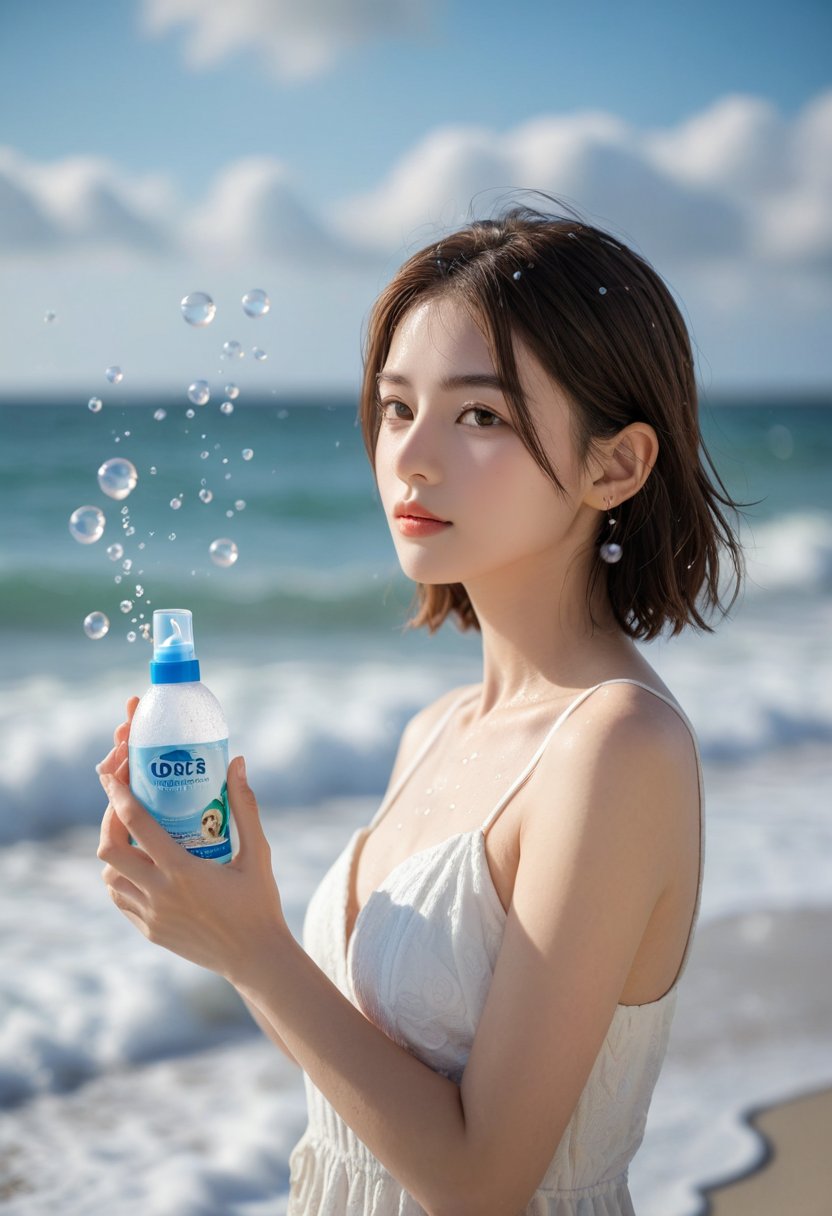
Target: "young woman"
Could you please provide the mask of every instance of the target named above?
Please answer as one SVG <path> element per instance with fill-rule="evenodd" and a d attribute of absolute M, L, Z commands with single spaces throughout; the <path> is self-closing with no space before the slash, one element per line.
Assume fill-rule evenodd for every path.
<path fill-rule="evenodd" d="M 703 611 L 720 607 L 719 561 L 726 553 L 739 591 L 742 555 L 719 507 L 734 505 L 703 469 L 690 345 L 680 314 L 663 282 L 641 258 L 595 227 L 514 207 L 496 221 L 478 222 L 409 259 L 380 298 L 370 320 L 361 411 L 367 447 L 402 569 L 420 587 L 416 624 L 435 629 L 449 616 L 482 634 L 483 681 L 446 694 L 415 717 L 405 730 L 386 797 L 371 825 L 356 833 L 311 900 L 301 947 L 287 930 L 255 801 L 239 757 L 229 767 L 228 790 L 240 837 L 240 852 L 228 867 L 204 864 L 173 843 L 128 792 L 124 722 L 100 771 L 109 800 L 100 838 L 105 880 L 115 903 L 149 939 L 227 977 L 262 1027 L 306 1072 L 310 1126 L 292 1156 L 291 1216 L 517 1216 L 618 1216 L 632 1212 L 626 1169 L 641 1140 L 696 916 L 701 882 L 702 775 L 690 722 L 634 643 L 689 626 L 708 630 Z"/>

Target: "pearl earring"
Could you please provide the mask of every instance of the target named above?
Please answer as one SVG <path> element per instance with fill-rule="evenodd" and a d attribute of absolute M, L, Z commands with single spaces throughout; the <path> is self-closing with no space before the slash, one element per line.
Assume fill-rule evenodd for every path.
<path fill-rule="evenodd" d="M 600 556 L 603 561 L 609 564 L 614 564 L 620 561 L 622 556 L 623 550 L 621 545 L 610 539 L 612 531 L 616 524 L 616 519 L 612 517 L 610 510 L 613 501 L 609 498 L 604 501 L 608 516 L 608 524 L 610 528 L 610 533 L 607 539 L 600 547 Z"/>

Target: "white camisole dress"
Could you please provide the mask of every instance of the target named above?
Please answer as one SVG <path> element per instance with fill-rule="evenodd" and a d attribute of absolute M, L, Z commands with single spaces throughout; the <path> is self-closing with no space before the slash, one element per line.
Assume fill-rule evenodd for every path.
<path fill-rule="evenodd" d="M 550 1164 L 522 1216 L 635 1216 L 627 1183 L 628 1167 L 642 1140 L 649 1105 L 666 1050 L 679 981 L 686 964 L 700 903 L 704 840 L 704 790 L 699 746 L 690 720 L 669 698 L 639 681 L 616 678 L 586 689 L 560 714 L 530 762 L 478 828 L 459 833 L 414 854 L 396 866 L 359 912 L 350 941 L 346 941 L 346 914 L 354 858 L 359 841 L 381 819 L 461 704 L 477 693 L 470 690 L 451 705 L 388 794 L 368 828 L 356 831 L 313 895 L 305 917 L 303 947 L 341 992 L 387 1035 L 433 1069 L 457 1083 L 461 1081 L 500 950 L 506 915 L 493 884 L 485 855 L 485 838 L 494 821 L 530 776 L 556 731 L 578 706 L 600 687 L 623 682 L 641 686 L 670 705 L 684 719 L 693 739 L 699 780 L 701 833 L 699 881 L 689 937 L 675 982 L 661 998 L 643 1005 L 618 1005 L 589 1077 Z M 375 1157 L 306 1077 L 308 1127 L 290 1157 L 291 1185 L 287 1216 L 424 1216 L 424 1211 Z"/>

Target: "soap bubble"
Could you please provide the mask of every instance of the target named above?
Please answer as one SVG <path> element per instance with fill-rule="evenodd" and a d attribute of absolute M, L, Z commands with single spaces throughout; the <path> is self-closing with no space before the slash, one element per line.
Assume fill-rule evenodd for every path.
<path fill-rule="evenodd" d="M 132 462 L 124 458 L 111 458 L 103 463 L 98 470 L 97 476 L 101 490 L 110 497 L 116 500 L 121 500 L 127 497 L 136 486 L 138 479 L 138 473 Z"/>
<path fill-rule="evenodd" d="M 109 630 L 110 624 L 108 617 L 102 612 L 98 611 L 94 611 L 86 616 L 83 623 L 84 630 L 88 637 L 94 640 L 98 640 L 104 637 Z"/>
<path fill-rule="evenodd" d="M 153 418 L 157 421 L 161 421 L 165 419 L 167 415 L 166 410 L 162 408 L 158 408 L 154 413 Z"/>
<path fill-rule="evenodd" d="M 220 412 L 226 415 L 231 415 L 234 411 L 234 405 L 232 401 L 228 400 L 223 402 L 220 406 Z"/>
<path fill-rule="evenodd" d="M 216 307 L 211 297 L 203 292 L 192 292 L 181 299 L 180 307 L 184 320 L 189 324 L 195 327 L 203 327 L 209 325 L 214 319 L 216 312 Z"/>
<path fill-rule="evenodd" d="M 182 503 L 182 498 L 174 496 L 170 501 L 170 506 L 172 510 L 177 510 L 181 507 Z"/>
<path fill-rule="evenodd" d="M 126 640 L 130 643 L 134 643 L 137 638 L 136 632 L 131 630 L 126 635 Z"/>
<path fill-rule="evenodd" d="M 119 605 L 121 612 L 126 614 L 132 610 L 133 606 L 133 601 L 126 599 L 121 601 Z"/>
<path fill-rule="evenodd" d="M 127 526 L 125 529 L 125 536 L 130 537 L 135 534 L 135 528 L 132 526 Z"/>
<path fill-rule="evenodd" d="M 110 383 L 119 384 L 123 379 L 123 370 L 118 366 L 110 366 L 105 371 L 105 377 Z"/>
<path fill-rule="evenodd" d="M 223 343 L 222 352 L 223 356 L 229 359 L 244 358 L 244 352 L 241 343 L 236 340 L 229 340 Z"/>
<path fill-rule="evenodd" d="M 247 316 L 254 318 L 266 315 L 270 309 L 270 300 L 266 292 L 261 289 L 252 289 L 243 296 L 241 301 L 243 309 Z"/>
<path fill-rule="evenodd" d="M 210 454 L 207 450 L 203 450 L 200 454 L 200 459 L 205 460 L 209 458 Z"/>
<path fill-rule="evenodd" d="M 195 415 L 195 411 L 189 407 L 186 411 L 186 418 L 193 419 Z"/>
<path fill-rule="evenodd" d="M 117 542 L 110 545 L 106 550 L 108 558 L 112 561 L 119 561 L 123 556 L 123 546 Z"/>
<path fill-rule="evenodd" d="M 144 595 L 144 590 L 141 584 L 136 584 L 135 590 L 135 594 L 137 598 L 142 598 Z"/>
<path fill-rule="evenodd" d="M 101 399 L 93 395 L 88 402 L 88 408 L 91 412 L 96 413 L 101 411 L 103 403 Z"/>
<path fill-rule="evenodd" d="M 268 356 L 266 352 L 262 349 L 258 347 L 254 347 L 252 350 L 252 354 L 255 360 L 262 362 L 267 360 Z"/>
<path fill-rule="evenodd" d="M 241 511 L 245 509 L 246 503 L 244 499 L 239 499 L 235 501 L 234 506 L 237 511 Z"/>
<path fill-rule="evenodd" d="M 69 530 L 74 539 L 82 544 L 87 545 L 97 542 L 103 534 L 105 526 L 105 517 L 102 511 L 96 506 L 81 506 L 72 513 L 69 520 Z"/>
<path fill-rule="evenodd" d="M 131 558 L 126 558 L 122 563 L 122 569 L 125 573 L 129 573 L 132 569 L 133 562 Z"/>
<path fill-rule="evenodd" d="M 203 488 L 199 492 L 199 497 L 202 502 L 207 504 L 211 502 L 213 498 L 213 493 L 208 489 Z"/>
<path fill-rule="evenodd" d="M 167 538 L 171 541 L 175 541 L 176 539 L 176 534 L 175 532 L 171 532 Z"/>
<path fill-rule="evenodd" d="M 210 400 L 210 388 L 207 381 L 199 379 L 191 383 L 187 391 L 187 395 L 189 399 L 194 405 L 203 406 Z"/>
<path fill-rule="evenodd" d="M 209 545 L 209 555 L 212 561 L 218 566 L 225 568 L 232 566 L 238 560 L 238 548 L 236 544 L 233 540 L 226 538 L 217 538 Z"/>
<path fill-rule="evenodd" d="M 239 396 L 240 390 L 236 384 L 230 383 L 225 386 L 224 391 L 227 398 L 234 400 Z"/>
<path fill-rule="evenodd" d="M 252 459 L 254 454 L 253 449 L 249 448 L 244 448 L 241 453 L 243 460 L 248 461 Z"/>
<path fill-rule="evenodd" d="M 45 312 L 44 319 L 44 323 L 50 324 L 56 320 L 57 316 L 56 312 L 50 309 Z"/>

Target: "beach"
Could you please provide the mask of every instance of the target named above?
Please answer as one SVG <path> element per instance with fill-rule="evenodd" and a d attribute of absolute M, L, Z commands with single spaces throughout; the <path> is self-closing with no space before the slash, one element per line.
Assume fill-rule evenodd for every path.
<path fill-rule="evenodd" d="M 148 1216 L 272 1216 L 285 1208 L 288 1154 L 305 1126 L 298 1071 L 262 1039 L 239 1000 L 223 982 L 147 944 L 108 902 L 95 852 L 102 797 L 92 766 L 105 752 L 127 695 L 145 690 L 150 649 L 140 632 L 155 606 L 191 606 L 204 680 L 219 697 L 231 726 L 231 754 L 242 751 L 263 812 L 287 917 L 298 934 L 311 891 L 357 826 L 369 821 L 385 785 L 401 728 L 414 711 L 448 687 L 478 679 L 477 639 L 445 628 L 433 639 L 402 629 L 411 591 L 399 576 L 349 403 L 240 402 L 229 417 L 212 404 L 189 419 L 183 402 L 107 402 L 96 415 L 82 402 L 1 405 L 0 492 L 9 528 L 0 551 L 0 630 L 4 646 L 0 715 L 10 761 L 0 772 L 6 839 L 0 859 L 0 920 L 5 962 L 0 982 L 0 1205 L 12 1216 Z M 737 1216 L 738 1177 L 760 1165 L 767 1151 L 750 1115 L 790 1145 L 802 1109 L 784 1104 L 832 1085 L 832 1000 L 826 980 L 832 916 L 832 816 L 832 692 L 825 660 L 832 617 L 832 513 L 827 482 L 832 459 L 832 409 L 784 401 L 713 407 L 707 414 L 709 448 L 734 495 L 760 501 L 744 525 L 750 576 L 745 595 L 713 636 L 693 634 L 645 646 L 645 655 L 690 716 L 700 740 L 706 784 L 706 863 L 699 930 L 680 994 L 670 1047 L 630 1182 L 638 1216 L 700 1216 L 709 1201 L 719 1216 Z M 96 482 L 97 467 L 119 453 L 134 461 L 139 483 L 124 501 L 108 500 Z M 79 546 L 66 527 L 72 510 L 99 504 L 107 523 L 100 542 Z M 214 566 L 207 551 L 217 537 L 235 540 L 240 558 L 231 568 Z M 84 635 L 83 620 L 93 610 L 108 615 L 110 630 L 97 642 Z"/>

